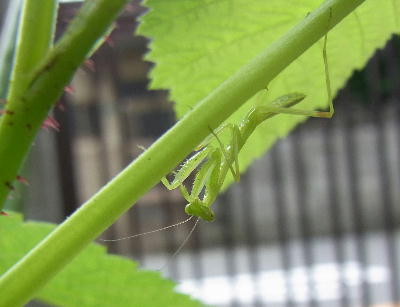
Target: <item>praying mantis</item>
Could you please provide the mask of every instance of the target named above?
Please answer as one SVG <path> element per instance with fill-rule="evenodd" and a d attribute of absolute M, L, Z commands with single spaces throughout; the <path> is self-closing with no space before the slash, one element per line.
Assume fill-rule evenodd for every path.
<path fill-rule="evenodd" d="M 174 179 L 170 182 L 165 176 L 160 181 L 170 190 L 179 188 L 182 195 L 188 202 L 185 208 L 185 212 L 189 215 L 198 217 L 206 221 L 212 221 L 216 218 L 214 212 L 211 208 L 223 186 L 224 181 L 229 171 L 232 173 L 233 177 L 236 181 L 240 180 L 238 156 L 245 143 L 257 127 L 266 120 L 278 114 L 288 114 L 299 115 L 322 118 L 332 118 L 334 111 L 331 90 L 326 48 L 327 42 L 327 35 L 325 35 L 323 43 L 323 58 L 325 73 L 325 77 L 329 108 L 329 111 L 319 111 L 295 109 L 291 107 L 302 101 L 306 96 L 300 93 L 293 93 L 284 95 L 274 100 L 268 104 L 256 106 L 251 109 L 238 125 L 230 123 L 223 124 L 214 131 L 210 127 L 210 135 L 195 149 L 197 153 L 183 163 L 179 170 L 174 173 Z M 196 169 L 197 171 L 190 193 L 183 183 Z M 218 135 L 226 129 L 230 130 L 231 134 L 230 140 L 227 144 L 223 144 Z M 218 147 L 212 146 L 213 137 L 218 141 Z"/>

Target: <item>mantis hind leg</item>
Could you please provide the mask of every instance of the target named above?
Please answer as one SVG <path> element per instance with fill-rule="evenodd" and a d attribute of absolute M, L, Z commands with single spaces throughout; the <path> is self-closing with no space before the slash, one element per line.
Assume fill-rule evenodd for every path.
<path fill-rule="evenodd" d="M 216 137 L 216 135 L 219 135 L 228 128 L 232 128 L 230 126 L 234 125 L 230 123 L 225 123 L 216 128 L 217 129 L 213 129 L 210 127 L 209 126 L 210 134 L 194 149 L 199 150 L 205 147 L 210 144 L 213 140 L 214 137 Z"/>
<path fill-rule="evenodd" d="M 210 185 L 210 182 L 218 182 L 220 174 L 221 154 L 219 150 L 215 150 L 211 155 L 208 161 L 202 165 L 196 176 L 190 195 L 184 186 L 180 186 L 181 193 L 189 203 L 185 208 L 185 212 L 190 215 L 193 215 L 201 218 L 207 221 L 214 221 L 215 215 L 211 208 L 210 208 L 213 201 L 207 196 L 211 194 L 218 194 L 220 188 L 216 185 Z M 200 193 L 204 190 L 204 196 L 202 200 L 200 197 Z"/>
<path fill-rule="evenodd" d="M 288 107 L 288 106 L 284 104 L 290 104 L 289 97 L 291 95 L 285 95 L 277 99 L 273 102 L 271 106 L 263 106 L 261 105 L 255 108 L 259 112 L 263 114 L 267 114 L 271 113 L 278 114 L 285 114 L 302 115 L 311 117 L 324 118 L 331 118 L 334 113 L 334 108 L 332 99 L 332 95 L 330 78 L 328 61 L 327 54 L 327 33 L 324 37 L 323 46 L 323 58 L 325 78 L 329 111 L 302 110 Z M 297 95 L 302 95 L 301 93 Z"/>

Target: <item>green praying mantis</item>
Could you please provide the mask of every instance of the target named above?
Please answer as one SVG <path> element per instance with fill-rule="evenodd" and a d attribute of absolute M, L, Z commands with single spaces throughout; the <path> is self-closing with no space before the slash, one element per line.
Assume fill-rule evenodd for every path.
<path fill-rule="evenodd" d="M 175 178 L 170 182 L 165 176 L 160 181 L 170 190 L 179 188 L 182 195 L 188 203 L 184 210 L 190 217 L 181 222 L 154 230 L 117 239 L 104 239 L 100 241 L 118 241 L 155 233 L 184 224 L 196 216 L 197 220 L 185 240 L 170 258 L 170 261 L 179 253 L 193 232 L 199 220 L 211 221 L 215 220 L 215 214 L 211 207 L 222 188 L 227 175 L 230 171 L 236 181 L 240 180 L 238 156 L 246 142 L 257 127 L 266 120 L 278 114 L 290 114 L 321 118 L 332 118 L 334 111 L 332 99 L 329 69 L 327 57 L 327 34 L 323 41 L 323 47 L 322 51 L 329 111 L 323 111 L 303 110 L 292 108 L 306 97 L 303 93 L 293 93 L 284 95 L 267 104 L 253 107 L 238 125 L 230 123 L 223 124 L 215 130 L 210 129 L 210 134 L 195 149 L 196 153 L 190 158 L 183 162 L 179 170 L 173 172 Z M 218 135 L 227 129 L 232 133 L 228 144 L 223 144 Z M 197 170 L 190 193 L 184 185 L 184 181 Z M 218 147 L 211 143 L 216 139 Z"/>
<path fill-rule="evenodd" d="M 179 188 L 182 195 L 188 202 L 185 208 L 185 212 L 189 215 L 198 217 L 206 221 L 212 221 L 216 218 L 211 206 L 215 201 L 222 187 L 229 170 L 237 182 L 240 178 L 238 156 L 245 143 L 257 127 L 266 120 L 278 114 L 291 114 L 322 118 L 332 118 L 334 111 L 331 90 L 326 48 L 327 42 L 327 35 L 325 35 L 323 43 L 323 59 L 325 71 L 325 77 L 329 108 L 329 111 L 322 111 L 302 110 L 291 108 L 295 105 L 302 101 L 306 96 L 300 93 L 293 93 L 284 95 L 267 104 L 253 107 L 242 120 L 239 124 L 226 123 L 222 125 L 214 131 L 210 127 L 210 135 L 195 149 L 197 153 L 183 163 L 179 170 L 173 173 L 174 177 L 171 182 L 165 177 L 161 178 L 162 183 L 170 190 Z M 190 193 L 183 183 L 196 169 L 197 171 Z M 228 144 L 223 144 L 218 135 L 222 132 L 228 129 L 231 134 Z M 214 137 L 218 143 L 218 147 L 211 145 Z"/>

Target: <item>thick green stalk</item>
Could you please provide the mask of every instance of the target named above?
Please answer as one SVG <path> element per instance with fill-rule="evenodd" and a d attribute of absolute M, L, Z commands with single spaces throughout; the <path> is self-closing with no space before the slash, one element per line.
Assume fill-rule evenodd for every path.
<path fill-rule="evenodd" d="M 44 31 L 43 26 L 37 26 L 40 20 L 54 20 L 49 15 L 43 13 L 44 3 L 57 3 L 57 0 L 26 0 L 26 8 L 24 12 L 23 21 L 17 53 L 16 65 L 13 74 L 13 79 L 6 107 L 7 113 L 0 117 L 0 209 L 2 208 L 32 142 L 51 108 L 57 100 L 72 77 L 76 70 L 86 57 L 96 42 L 106 31 L 128 0 L 87 0 L 65 34 L 49 53 L 36 46 Z M 39 59 L 41 64 L 37 65 Z"/>
<path fill-rule="evenodd" d="M 294 28 L 270 46 L 266 50 L 211 93 L 201 103 L 116 177 L 105 186 L 18 263 L 7 272 L 0 281 L 0 292 L 2 296 L 1 306 L 18 306 L 33 297 L 34 293 L 76 256 L 79 252 L 108 227 L 140 197 L 160 180 L 163 176 L 180 162 L 198 144 L 209 134 L 209 126 L 216 127 L 247 100 L 260 90 L 280 72 L 307 49 L 325 35 L 328 29 L 336 24 L 355 9 L 364 0 L 328 0 L 314 12 L 306 17 Z"/>

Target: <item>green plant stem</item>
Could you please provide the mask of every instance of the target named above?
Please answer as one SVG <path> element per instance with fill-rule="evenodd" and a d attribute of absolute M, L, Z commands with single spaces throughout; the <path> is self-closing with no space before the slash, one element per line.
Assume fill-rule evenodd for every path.
<path fill-rule="evenodd" d="M 17 51 L 16 65 L 13 74 L 13 78 L 6 106 L 7 114 L 0 117 L 0 165 L 0 211 L 8 195 L 12 189 L 12 185 L 29 150 L 31 144 L 51 108 L 63 92 L 64 87 L 68 84 L 76 70 L 86 57 L 98 40 L 107 31 L 111 24 L 128 0 L 96 0 L 86 1 L 59 42 L 47 53 L 48 48 L 35 47 L 39 40 L 42 45 L 42 33 L 44 26 L 38 26 L 40 20 L 48 20 L 47 24 L 54 20 L 49 14 L 43 14 L 44 3 L 57 3 L 57 0 L 26 0 L 26 8 L 24 12 Z M 47 46 L 50 41 L 51 35 L 47 37 Z"/>
<path fill-rule="evenodd" d="M 209 134 L 209 126 L 216 127 L 247 100 L 260 90 L 280 72 L 307 49 L 325 35 L 328 29 L 336 24 L 355 9 L 364 0 L 328 0 L 315 11 L 306 17 L 295 27 L 270 46 L 266 50 L 211 93 L 203 101 L 124 170 L 105 186 L 27 255 L 9 270 L 0 280 L 1 306 L 18 306 L 29 300 L 34 293 L 76 256 L 79 252 L 108 227 L 140 197 L 160 180 L 163 176 L 180 162 L 198 144 Z"/>
<path fill-rule="evenodd" d="M 13 188 L 13 183 L 16 177 L 21 164 L 26 154 L 24 147 L 31 143 L 32 132 L 22 128 L 21 129 L 20 120 L 22 116 L 28 117 L 29 113 L 25 111 L 21 110 L 21 96 L 27 89 L 30 77 L 34 69 L 45 56 L 50 48 L 54 33 L 57 5 L 57 0 L 49 0 L 39 1 L 25 0 L 23 3 L 21 19 L 17 44 L 17 49 L 10 87 L 7 97 L 7 103 L 5 107 L 8 113 L 0 117 L 0 210 L 8 194 Z"/>

